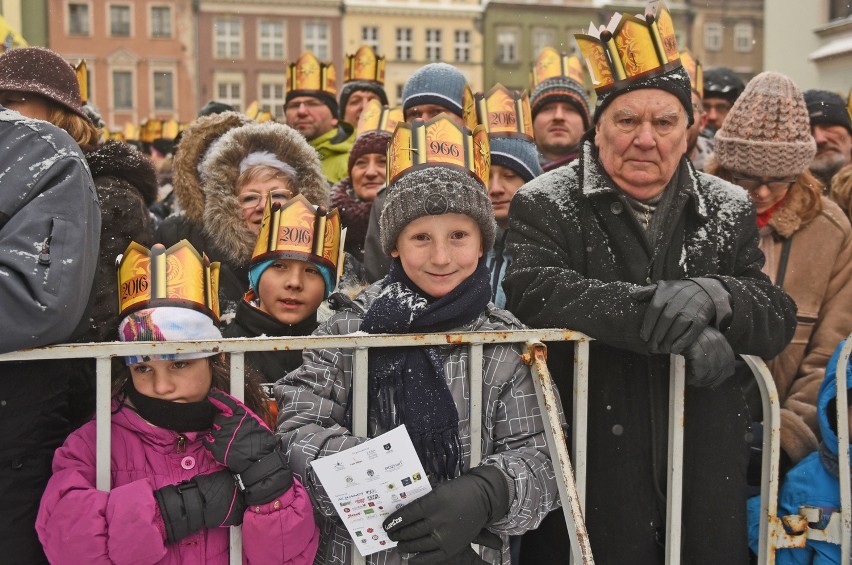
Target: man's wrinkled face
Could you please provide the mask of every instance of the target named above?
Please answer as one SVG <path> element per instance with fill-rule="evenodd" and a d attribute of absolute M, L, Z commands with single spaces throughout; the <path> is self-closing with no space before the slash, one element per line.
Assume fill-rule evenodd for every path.
<path fill-rule="evenodd" d="M 629 195 L 640 200 L 650 199 L 661 192 L 673 176 L 686 149 L 687 119 L 684 108 L 676 97 L 670 93 L 659 89 L 645 88 L 618 95 L 606 108 L 596 126 L 595 143 L 599 150 L 599 158 L 603 167 L 620 188 Z"/>
<path fill-rule="evenodd" d="M 285 106 L 285 113 L 287 124 L 297 130 L 309 141 L 321 136 L 336 127 L 338 123 L 330 108 L 319 99 L 309 96 L 298 96 L 290 100 Z"/>
<path fill-rule="evenodd" d="M 840 125 L 830 124 L 817 124 L 811 127 L 812 134 L 817 144 L 817 152 L 809 168 L 821 178 L 829 178 L 847 163 L 852 162 L 852 136 L 846 128 Z"/>

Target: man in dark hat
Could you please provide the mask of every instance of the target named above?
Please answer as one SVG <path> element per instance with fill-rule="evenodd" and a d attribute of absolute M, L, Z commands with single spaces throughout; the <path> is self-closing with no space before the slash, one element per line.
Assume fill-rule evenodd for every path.
<path fill-rule="evenodd" d="M 717 67 L 704 70 L 704 80 L 703 103 L 707 121 L 706 132 L 713 134 L 721 127 L 722 123 L 736 100 L 745 88 L 745 84 L 732 69 L 725 67 Z"/>
<path fill-rule="evenodd" d="M 665 561 L 670 353 L 686 357 L 685 422 L 681 556 L 692 565 L 748 564 L 745 512 L 747 410 L 738 383 L 733 379 L 735 352 L 770 358 L 778 354 L 793 336 L 796 321 L 793 301 L 764 274 L 753 205 L 745 192 L 719 179 L 696 171 L 686 156 L 687 128 L 694 122 L 690 80 L 679 59 L 659 60 L 658 55 L 677 42 L 672 34 L 659 33 L 662 44 L 636 57 L 658 63 L 638 69 L 624 62 L 632 53 L 622 53 L 621 65 L 610 69 L 603 40 L 586 34 L 577 38 L 585 59 L 594 62 L 593 77 L 613 77 L 600 82 L 593 128 L 585 135 L 576 161 L 530 181 L 515 194 L 510 210 L 509 250 L 513 258 L 504 282 L 508 309 L 529 326 L 570 328 L 590 335 L 587 476 L 585 515 L 592 552 L 597 562 L 661 564 Z M 563 563 L 569 550 L 562 511 L 552 513 L 537 531 L 527 533 L 522 546 L 522 563 Z M 549 364 L 570 422 L 573 415 L 573 346 L 559 343 L 549 349 Z"/>
<path fill-rule="evenodd" d="M 833 92 L 822 90 L 809 90 L 803 93 L 808 109 L 811 126 L 812 134 L 817 144 L 817 152 L 810 166 L 810 170 L 823 182 L 826 192 L 830 186 L 832 177 L 844 166 L 852 161 L 852 119 L 849 111 L 842 97 Z"/>

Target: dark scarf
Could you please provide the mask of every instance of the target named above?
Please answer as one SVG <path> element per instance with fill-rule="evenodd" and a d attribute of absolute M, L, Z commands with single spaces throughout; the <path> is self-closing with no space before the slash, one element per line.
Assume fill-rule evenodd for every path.
<path fill-rule="evenodd" d="M 212 426 L 215 410 L 213 405 L 206 398 L 200 402 L 184 403 L 168 401 L 144 395 L 134 388 L 132 378 L 128 378 L 124 388 L 127 397 L 141 417 L 153 425 L 181 433 L 209 430 Z"/>
<path fill-rule="evenodd" d="M 383 428 L 389 430 L 404 422 L 424 469 L 444 480 L 461 475 L 462 468 L 458 410 L 446 382 L 443 359 L 439 347 L 400 347 L 396 348 L 373 348 L 369 352 L 371 413 Z M 489 271 L 481 259 L 475 272 L 444 297 L 432 300 L 409 279 L 398 258 L 393 260 L 389 273 L 383 281 L 383 289 L 364 315 L 360 329 L 368 333 L 424 333 L 449 331 L 472 322 L 484 311 L 490 299 Z"/>
<path fill-rule="evenodd" d="M 339 182 L 332 188 L 331 197 L 331 205 L 339 209 L 342 224 L 347 230 L 345 247 L 352 252 L 349 245 L 363 247 L 366 235 L 372 205 L 372 201 L 368 202 L 359 199 L 352 188 L 351 178 L 347 177 Z"/>

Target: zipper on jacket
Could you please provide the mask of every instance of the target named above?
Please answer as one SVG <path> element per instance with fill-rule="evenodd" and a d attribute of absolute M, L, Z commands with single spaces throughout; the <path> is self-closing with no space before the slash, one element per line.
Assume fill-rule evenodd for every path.
<path fill-rule="evenodd" d="M 182 434 L 178 434 L 176 442 L 176 452 L 181 453 L 185 452 L 187 437 Z"/>

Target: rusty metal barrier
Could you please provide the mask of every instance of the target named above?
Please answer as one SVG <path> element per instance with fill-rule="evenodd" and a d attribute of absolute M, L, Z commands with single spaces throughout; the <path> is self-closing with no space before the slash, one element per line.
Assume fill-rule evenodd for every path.
<path fill-rule="evenodd" d="M 96 488 L 110 490 L 111 357 L 133 355 L 205 352 L 230 354 L 231 388 L 235 396 L 242 398 L 244 378 L 244 353 L 258 351 L 333 348 L 352 349 L 354 353 L 353 382 L 353 435 L 367 436 L 367 388 L 368 352 L 371 347 L 466 345 L 469 349 L 470 391 L 481 390 L 483 344 L 516 343 L 525 347 L 524 360 L 530 365 L 554 467 L 572 549 L 570 559 L 575 563 L 590 565 L 594 562 L 583 518 L 586 478 L 589 338 L 579 332 L 557 329 L 528 330 L 397 335 L 372 335 L 362 334 L 273 338 L 241 338 L 184 342 L 140 342 L 60 345 L 0 355 L 0 362 L 55 358 L 95 358 L 97 374 L 96 396 L 97 438 Z M 770 374 L 760 359 L 743 356 L 757 378 L 764 404 L 765 426 L 771 432 L 764 435 L 760 563 L 774 562 L 774 550 L 783 531 L 775 514 L 777 502 L 780 418 L 777 394 Z M 679 565 L 682 472 L 683 468 L 683 424 L 685 369 L 683 356 L 671 356 L 667 536 L 666 565 Z M 572 442 L 573 457 L 568 454 L 567 443 L 559 416 L 558 398 L 547 367 L 545 341 L 575 341 L 573 401 L 575 421 Z M 470 394 L 471 450 L 469 465 L 474 466 L 481 460 L 481 394 Z M 242 563 L 242 542 L 238 526 L 231 529 L 231 563 Z M 364 563 L 364 559 L 353 549 L 352 564 Z M 852 343 L 847 343 L 847 359 Z"/>

